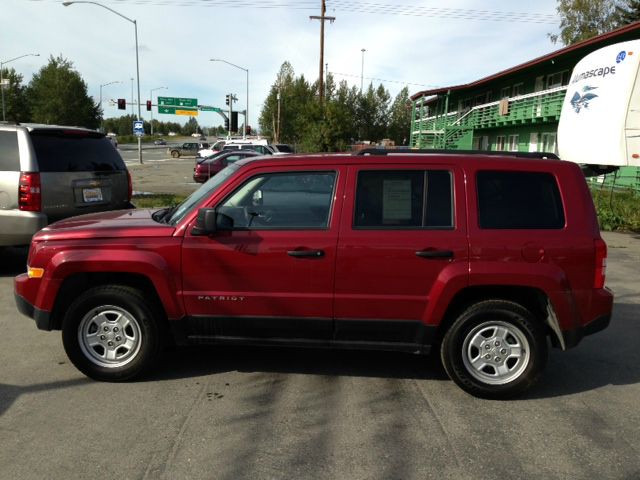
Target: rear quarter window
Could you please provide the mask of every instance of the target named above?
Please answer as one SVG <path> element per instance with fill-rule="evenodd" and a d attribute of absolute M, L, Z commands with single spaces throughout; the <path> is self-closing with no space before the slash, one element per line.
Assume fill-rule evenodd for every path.
<path fill-rule="evenodd" d="M 45 172 L 119 171 L 126 170 L 124 162 L 110 141 L 101 134 L 90 132 L 82 132 L 58 130 L 31 131 L 31 137 L 40 171 Z"/>
<path fill-rule="evenodd" d="M 565 224 L 565 216 L 561 197 L 555 177 L 549 173 L 543 172 L 525 172 L 483 171 L 477 173 L 477 188 L 480 228 L 487 229 L 562 229 Z"/>
<path fill-rule="evenodd" d="M 17 135 L 17 131 L 0 131 L 0 171 L 20 171 L 20 162 Z"/>

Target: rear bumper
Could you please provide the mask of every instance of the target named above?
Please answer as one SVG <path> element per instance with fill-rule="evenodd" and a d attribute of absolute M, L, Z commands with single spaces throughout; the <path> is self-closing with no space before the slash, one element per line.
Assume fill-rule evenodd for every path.
<path fill-rule="evenodd" d="M 17 210 L 4 210 L 0 209 L 0 224 L 2 227 L 0 234 L 0 246 L 9 246 L 28 245 L 33 235 L 48 224 L 48 219 L 47 215 L 37 212 L 29 212 Z"/>
<path fill-rule="evenodd" d="M 14 295 L 18 311 L 24 315 L 34 320 L 38 329 L 43 330 L 52 331 L 51 313 L 37 308 L 16 292 Z"/>
<path fill-rule="evenodd" d="M 562 332 L 565 344 L 565 348 L 571 348 L 575 346 L 581 341 L 583 337 L 597 333 L 607 328 L 610 323 L 612 315 L 614 295 L 609 289 L 605 288 L 594 292 L 591 303 L 591 321 L 575 329 Z"/>

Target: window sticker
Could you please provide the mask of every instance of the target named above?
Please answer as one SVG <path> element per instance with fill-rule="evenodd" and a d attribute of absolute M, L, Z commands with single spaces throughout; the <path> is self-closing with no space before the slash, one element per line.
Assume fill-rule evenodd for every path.
<path fill-rule="evenodd" d="M 409 220 L 412 218 L 411 199 L 411 180 L 383 180 L 383 223 L 393 223 L 399 220 Z"/>

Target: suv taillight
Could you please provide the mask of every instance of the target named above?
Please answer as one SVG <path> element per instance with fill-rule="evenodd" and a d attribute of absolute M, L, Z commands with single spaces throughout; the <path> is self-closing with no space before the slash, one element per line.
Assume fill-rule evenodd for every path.
<path fill-rule="evenodd" d="M 601 239 L 596 239 L 594 243 L 595 243 L 595 262 L 594 285 L 594 289 L 600 289 L 604 287 L 605 282 L 606 270 L 607 248 L 606 243 Z"/>
<path fill-rule="evenodd" d="M 130 173 L 127 169 L 128 190 L 128 201 L 131 202 L 132 196 L 132 192 L 133 188 L 132 183 L 132 178 Z"/>
<path fill-rule="evenodd" d="M 41 188 L 40 173 L 22 172 L 20 176 L 19 185 L 19 202 L 18 200 L 19 210 L 26 211 L 32 211 L 37 212 L 41 211 Z"/>

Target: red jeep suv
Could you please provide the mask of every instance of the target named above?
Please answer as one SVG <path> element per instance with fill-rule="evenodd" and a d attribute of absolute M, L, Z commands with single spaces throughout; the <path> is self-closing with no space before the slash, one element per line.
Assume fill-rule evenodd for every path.
<path fill-rule="evenodd" d="M 122 211 L 80 216 L 53 224 L 33 236 L 26 273 L 15 278 L 15 296 L 19 310 L 36 321 L 38 329 L 61 330 L 66 353 L 79 370 L 96 380 L 123 381 L 143 373 L 153 362 L 167 337 L 177 344 L 212 343 L 392 350 L 421 354 L 438 351 L 448 374 L 463 390 L 481 397 L 504 398 L 523 392 L 538 379 L 546 362 L 548 343 L 563 350 L 576 346 L 583 337 L 608 327 L 614 297 L 605 287 L 606 246 L 601 238 L 592 200 L 579 166 L 553 159 L 471 153 L 390 154 L 374 151 L 366 155 L 307 155 L 249 158 L 229 165 L 178 206 L 170 209 Z"/>

